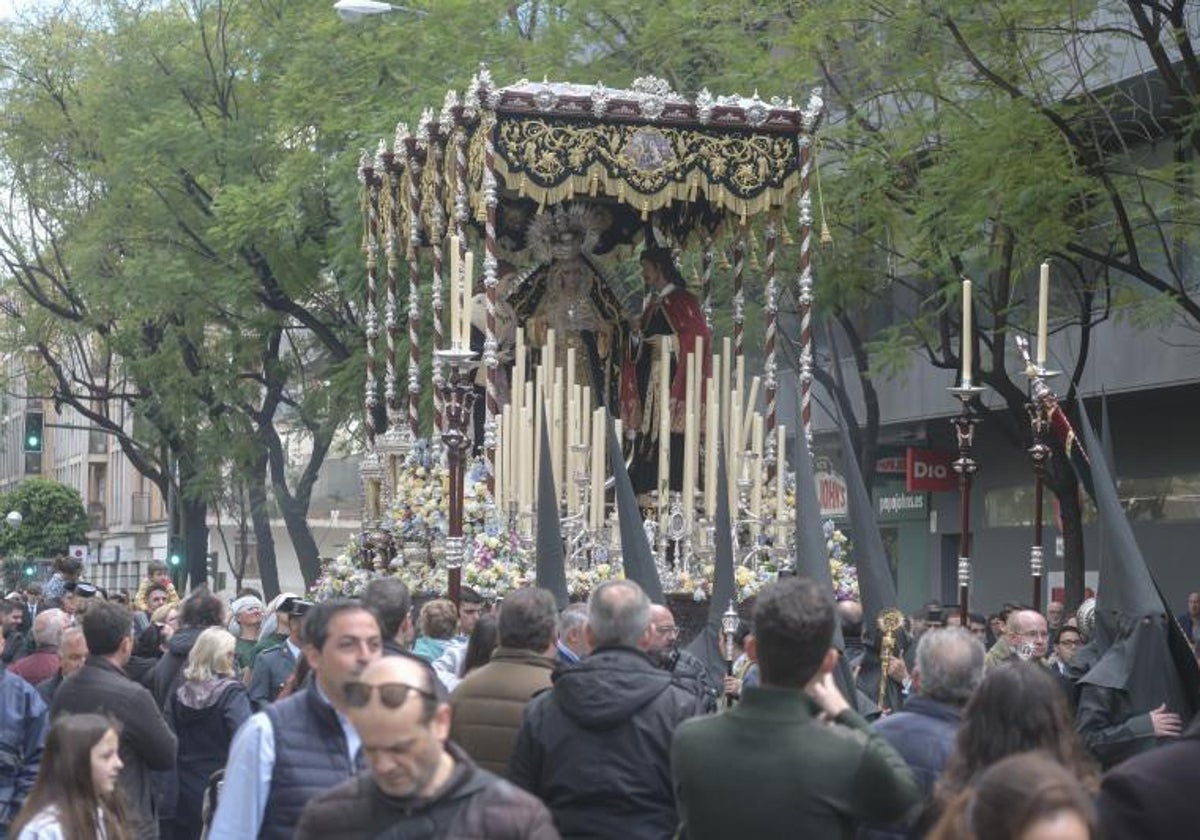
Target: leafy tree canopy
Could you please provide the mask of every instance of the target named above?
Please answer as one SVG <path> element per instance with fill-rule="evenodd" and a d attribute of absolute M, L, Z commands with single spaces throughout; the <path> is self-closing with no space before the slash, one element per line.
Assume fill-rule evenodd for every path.
<path fill-rule="evenodd" d="M 88 520 L 80 495 L 76 490 L 60 483 L 40 478 L 29 478 L 12 491 L 0 495 L 0 509 L 4 516 L 13 511 L 21 513 L 22 521 L 16 528 L 6 524 L 0 527 L 0 554 L 28 558 L 47 558 L 66 553 L 69 545 L 85 543 Z"/>

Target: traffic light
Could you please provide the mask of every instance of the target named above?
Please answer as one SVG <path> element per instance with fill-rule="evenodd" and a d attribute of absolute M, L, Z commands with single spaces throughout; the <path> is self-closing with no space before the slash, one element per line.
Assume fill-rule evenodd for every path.
<path fill-rule="evenodd" d="M 182 563 L 182 557 L 180 553 L 176 548 L 169 554 L 168 562 L 171 567 L 179 567 Z"/>
<path fill-rule="evenodd" d="M 32 578 L 35 573 L 35 569 L 33 565 L 26 565 L 24 568 L 24 574 L 26 578 Z"/>
<path fill-rule="evenodd" d="M 44 414 L 40 411 L 30 411 L 25 413 L 24 451 L 28 453 L 42 453 L 44 444 Z"/>

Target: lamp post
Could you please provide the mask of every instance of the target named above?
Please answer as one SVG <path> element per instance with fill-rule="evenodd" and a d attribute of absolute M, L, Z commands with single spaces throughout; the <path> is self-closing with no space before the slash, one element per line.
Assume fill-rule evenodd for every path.
<path fill-rule="evenodd" d="M 457 606 L 460 602 L 462 565 L 464 557 L 463 516 L 465 489 L 465 463 L 472 444 L 470 431 L 475 393 L 470 374 L 475 353 L 456 343 L 450 348 L 435 352 L 447 364 L 448 372 L 443 389 L 443 415 L 444 423 L 442 438 L 445 448 L 449 478 L 449 502 L 448 531 L 445 548 L 449 598 Z"/>

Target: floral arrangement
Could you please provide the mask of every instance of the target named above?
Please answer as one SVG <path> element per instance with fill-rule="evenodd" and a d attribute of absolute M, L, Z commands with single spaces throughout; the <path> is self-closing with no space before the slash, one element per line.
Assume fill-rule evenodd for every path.
<path fill-rule="evenodd" d="M 860 600 L 857 567 L 849 561 L 850 541 L 834 524 L 831 520 L 827 520 L 823 526 L 829 558 L 834 594 L 837 601 Z"/>
<path fill-rule="evenodd" d="M 568 568 L 566 573 L 568 593 L 571 598 L 584 598 L 603 581 L 625 578 L 623 568 L 620 564 L 598 563 L 588 568 Z"/>
<path fill-rule="evenodd" d="M 741 564 L 735 566 L 734 576 L 737 601 L 741 602 L 753 597 L 766 584 L 777 579 L 777 571 L 770 563 L 764 563 L 756 568 Z M 699 576 L 685 571 L 679 575 L 677 589 L 684 593 L 690 593 L 694 601 L 701 602 L 711 598 L 714 584 L 715 568 L 714 564 L 707 564 Z"/>
<path fill-rule="evenodd" d="M 391 506 L 385 513 L 383 527 L 399 541 L 430 542 L 446 534 L 448 523 L 448 471 L 433 459 L 426 443 L 422 440 L 409 454 L 397 477 Z"/>
<path fill-rule="evenodd" d="M 400 542 L 430 543 L 443 539 L 448 533 L 449 479 L 447 467 L 433 458 L 427 441 L 422 440 L 417 443 L 409 454 L 397 478 L 392 505 L 385 513 L 383 527 Z M 465 468 L 463 524 L 464 534 L 469 536 L 490 526 L 494 531 L 496 514 L 486 485 L 487 471 L 483 459 L 475 459 Z"/>
<path fill-rule="evenodd" d="M 315 600 L 319 601 L 337 597 L 357 597 L 371 580 L 379 575 L 360 566 L 356 548 L 352 543 L 343 553 L 324 564 L 320 576 L 310 589 L 309 594 Z"/>

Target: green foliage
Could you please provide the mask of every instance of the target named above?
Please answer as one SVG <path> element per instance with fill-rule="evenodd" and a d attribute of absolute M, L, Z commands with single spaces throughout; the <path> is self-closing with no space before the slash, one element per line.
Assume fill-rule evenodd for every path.
<path fill-rule="evenodd" d="M 53 481 L 37 478 L 26 479 L 14 490 L 0 495 L 0 509 L 5 517 L 11 511 L 18 511 L 24 518 L 19 526 L 0 525 L 0 555 L 7 557 L 34 558 L 47 558 L 66 553 L 70 545 L 85 543 L 88 520 L 79 494 L 75 489 Z"/>

